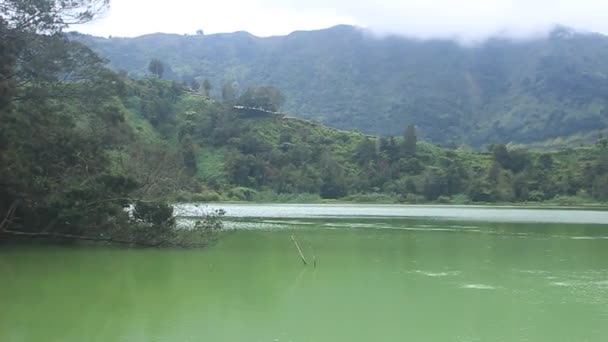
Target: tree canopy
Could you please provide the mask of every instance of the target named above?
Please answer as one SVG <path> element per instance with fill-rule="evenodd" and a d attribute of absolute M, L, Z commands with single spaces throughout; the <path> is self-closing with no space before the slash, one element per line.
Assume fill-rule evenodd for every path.
<path fill-rule="evenodd" d="M 122 158 L 136 159 L 139 142 L 125 117 L 124 100 L 128 95 L 128 80 L 105 68 L 105 61 L 82 44 L 68 40 L 61 30 L 70 24 L 88 22 L 108 5 L 107 1 L 70 1 L 27 0 L 0 2 L 0 58 L 2 62 L 0 85 L 0 240 L 9 237 L 44 237 L 73 240 L 90 240 L 150 246 L 187 244 L 172 218 L 172 207 L 164 203 L 165 197 L 154 197 L 152 189 L 163 188 L 168 179 L 153 172 L 168 165 L 162 163 L 146 168 L 146 177 L 141 177 L 137 170 L 120 167 Z M 208 224 L 187 233 L 191 237 L 208 235 Z M 178 180 L 182 167 L 178 164 L 172 164 L 171 178 Z M 142 167 L 147 160 L 140 159 L 138 163 L 125 163 Z M 155 150 L 170 154 L 165 147 L 160 146 Z"/>
<path fill-rule="evenodd" d="M 285 101 L 285 98 L 279 90 L 271 86 L 264 86 L 262 87 L 249 87 L 238 99 L 237 104 L 245 107 L 254 108 L 259 108 L 274 112 L 278 112 Z"/>
<path fill-rule="evenodd" d="M 162 79 L 165 71 L 165 66 L 164 64 L 161 60 L 154 58 L 149 62 L 148 68 L 148 72 L 149 70 L 150 74 Z"/>

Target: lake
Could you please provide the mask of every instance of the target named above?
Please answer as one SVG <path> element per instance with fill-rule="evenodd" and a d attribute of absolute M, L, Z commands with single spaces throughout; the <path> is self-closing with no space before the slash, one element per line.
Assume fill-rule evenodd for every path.
<path fill-rule="evenodd" d="M 187 218 L 220 207 L 227 211 L 226 226 L 235 229 L 210 248 L 190 250 L 128 249 L 112 247 L 0 246 L 0 341 L 14 342 L 29 341 L 266 341 L 270 342 L 407 341 L 606 341 L 608 337 L 608 211 L 468 207 L 372 205 L 262 205 L 216 204 L 207 206 L 180 205 L 176 213 Z M 304 267 L 291 236 L 296 239 L 309 263 Z"/>

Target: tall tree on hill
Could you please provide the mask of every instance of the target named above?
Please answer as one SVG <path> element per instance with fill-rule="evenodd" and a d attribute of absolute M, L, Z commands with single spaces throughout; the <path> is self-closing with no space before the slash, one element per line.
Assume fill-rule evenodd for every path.
<path fill-rule="evenodd" d="M 322 198 L 331 199 L 335 199 L 343 197 L 347 194 L 347 186 L 345 178 L 344 170 L 341 165 L 338 164 L 326 150 L 320 157 L 322 168 L 322 181 L 320 189 L 320 194 Z"/>
<path fill-rule="evenodd" d="M 227 103 L 233 103 L 236 99 L 236 90 L 234 87 L 232 82 L 225 82 L 222 88 L 222 99 Z"/>
<path fill-rule="evenodd" d="M 375 163 L 377 160 L 377 150 L 376 143 L 368 138 L 364 138 L 356 147 L 354 153 L 354 159 L 359 165 L 363 165 L 371 163 Z"/>
<path fill-rule="evenodd" d="M 212 86 L 208 79 L 205 79 L 203 83 L 203 87 L 204 93 L 206 97 L 210 97 L 210 92 L 212 88 Z"/>
<path fill-rule="evenodd" d="M 415 126 L 411 124 L 407 126 L 404 135 L 404 139 L 402 145 L 401 151 L 402 157 L 412 157 L 416 155 L 417 143 L 417 138 Z"/>
<path fill-rule="evenodd" d="M 201 86 L 199 82 L 195 79 L 193 78 L 190 84 L 191 89 L 195 91 L 197 91 L 199 90 Z"/>
<path fill-rule="evenodd" d="M 158 77 L 162 79 L 164 72 L 165 68 L 164 63 L 160 60 L 156 58 L 153 58 L 149 63 L 148 67 L 148 71 L 153 75 Z"/>

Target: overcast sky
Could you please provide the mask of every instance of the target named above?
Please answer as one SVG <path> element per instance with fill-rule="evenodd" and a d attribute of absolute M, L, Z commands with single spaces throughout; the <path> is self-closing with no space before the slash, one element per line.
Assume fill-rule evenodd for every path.
<path fill-rule="evenodd" d="M 530 37 L 542 34 L 555 25 L 560 24 L 588 31 L 608 33 L 608 0 L 212 0 L 111 0 L 111 8 L 103 18 L 89 24 L 72 28 L 82 32 L 103 36 L 134 36 L 157 32 L 194 34 L 197 29 L 203 29 L 206 34 L 245 30 L 259 36 L 282 35 L 298 30 L 307 30 L 324 28 L 339 24 L 351 24 L 369 28 L 379 33 L 395 33 L 422 38 L 454 38 L 465 41 L 476 41 L 498 34 L 514 38 Z"/>

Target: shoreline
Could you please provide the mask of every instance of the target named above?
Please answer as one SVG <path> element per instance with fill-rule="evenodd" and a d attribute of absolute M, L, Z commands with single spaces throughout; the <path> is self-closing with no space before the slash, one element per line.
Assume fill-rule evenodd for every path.
<path fill-rule="evenodd" d="M 518 202 L 514 203 L 508 202 L 491 202 L 483 203 L 479 202 L 466 204 L 454 203 L 439 203 L 435 202 L 413 203 L 381 202 L 366 202 L 354 201 L 332 200 L 324 200 L 322 201 L 281 202 L 279 201 L 211 201 L 207 202 L 201 201 L 179 201 L 172 203 L 175 205 L 220 205 L 224 204 L 235 205 L 287 205 L 291 206 L 306 205 L 350 205 L 373 206 L 391 206 L 420 207 L 439 208 L 443 207 L 450 208 L 469 208 L 524 209 L 548 209 L 571 210 L 585 210 L 608 211 L 608 203 L 592 203 L 576 205 L 541 202 Z"/>

